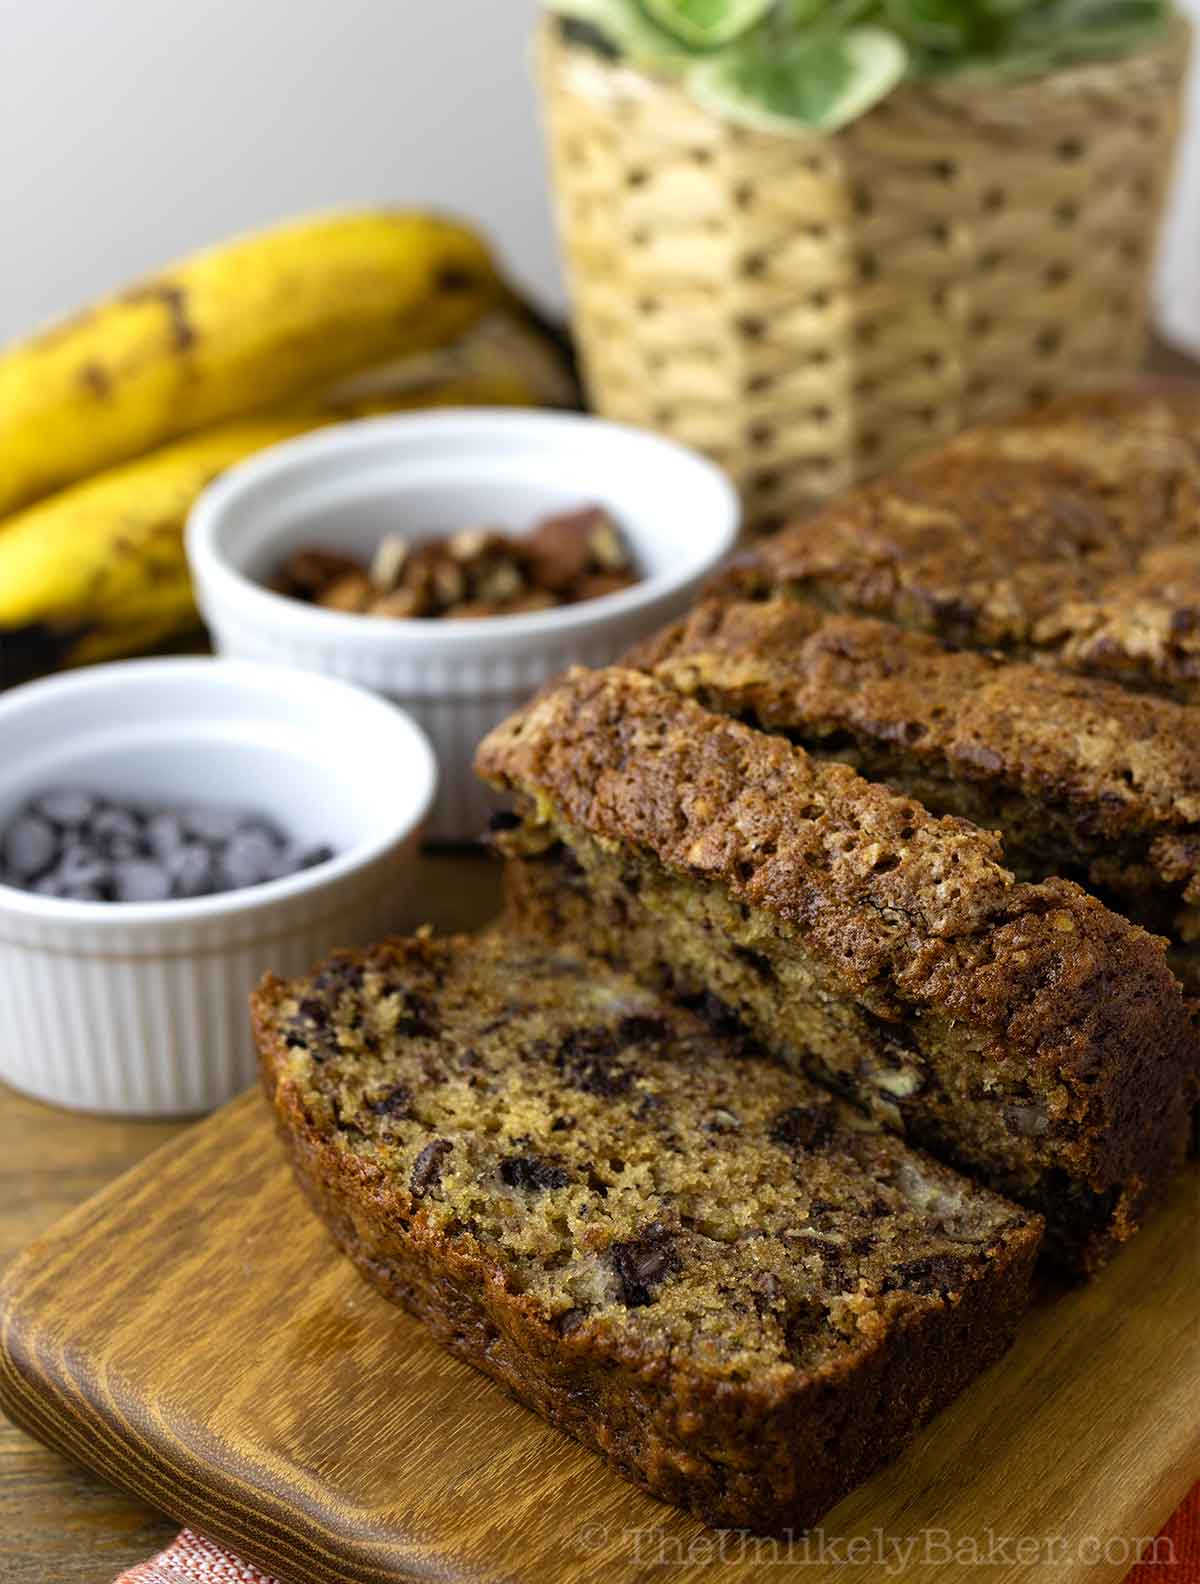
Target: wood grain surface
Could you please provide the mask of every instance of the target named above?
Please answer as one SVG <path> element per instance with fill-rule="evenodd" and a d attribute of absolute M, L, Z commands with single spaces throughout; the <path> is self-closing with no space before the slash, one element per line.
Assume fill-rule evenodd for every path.
<path fill-rule="evenodd" d="M 1170 1205 L 1091 1288 L 1043 1299 L 1025 1323 L 1014 1352 L 923 1434 L 907 1456 L 837 1508 L 817 1537 L 788 1554 L 713 1531 L 651 1500 L 427 1341 L 419 1326 L 362 1284 L 309 1212 L 281 1159 L 265 1103 L 252 1093 L 196 1127 L 67 1218 L 8 1270 L 0 1298 L 0 1396 L 15 1421 L 37 1437 L 297 1584 L 368 1584 L 433 1577 L 467 1581 L 625 1581 L 665 1575 L 684 1584 L 744 1584 L 769 1559 L 782 1579 L 874 1581 L 911 1545 L 903 1575 L 945 1584 L 962 1578 L 962 1546 L 1025 1545 L 1029 1555 L 992 1558 L 991 1580 L 1119 1580 L 1129 1568 L 1137 1539 L 1153 1537 L 1200 1470 L 1200 1264 L 1195 1231 L 1200 1204 L 1200 1172 L 1188 1171 Z"/>
<path fill-rule="evenodd" d="M 179 1525 L 83 1465 L 37 1443 L 0 1413 L 0 1581 L 4 1584 L 110 1584 L 117 1573 L 161 1549 L 174 1535 Z M 131 1121 L 75 1113 L 43 1105 L 0 1085 L 0 1270 L 34 1238 L 167 1141 L 195 1125 L 193 1121 Z M 476 928 L 495 913 L 498 893 L 497 866 L 477 852 L 443 851 L 424 855 L 419 880 L 425 916 L 441 930 Z"/>

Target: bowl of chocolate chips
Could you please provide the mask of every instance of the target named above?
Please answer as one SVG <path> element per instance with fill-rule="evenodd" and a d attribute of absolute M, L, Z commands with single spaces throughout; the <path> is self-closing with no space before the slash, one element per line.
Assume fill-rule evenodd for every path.
<path fill-rule="evenodd" d="M 287 667 L 203 658 L 120 662 L 64 674 L 15 689 L 0 699 L 0 738 L 15 749 L 0 767 L 0 1000 L 6 1016 L 0 1079 L 38 1098 L 75 1108 L 125 1115 L 185 1115 L 209 1110 L 248 1086 L 256 1075 L 246 999 L 262 972 L 300 973 L 333 948 L 363 943 L 422 920 L 412 878 L 418 838 L 437 786 L 433 752 L 420 729 L 397 707 L 363 689 Z"/>
<path fill-rule="evenodd" d="M 495 804 L 471 771 L 474 747 L 489 729 L 553 676 L 571 665 L 605 666 L 684 609 L 735 544 L 740 520 L 736 493 L 720 469 L 676 443 L 637 429 L 575 414 L 491 410 L 402 415 L 340 425 L 275 447 L 219 479 L 195 504 L 188 527 L 188 555 L 201 608 L 220 654 L 281 662 L 350 679 L 402 704 L 429 734 L 439 761 L 439 790 L 427 831 L 435 841 L 474 840 Z"/>

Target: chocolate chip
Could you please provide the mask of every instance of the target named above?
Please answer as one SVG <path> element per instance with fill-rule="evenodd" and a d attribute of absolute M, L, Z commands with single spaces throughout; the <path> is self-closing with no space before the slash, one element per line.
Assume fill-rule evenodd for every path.
<path fill-rule="evenodd" d="M 305 997 L 299 1002 L 298 1009 L 299 1015 L 310 1021 L 319 1028 L 325 1027 L 329 1024 L 331 1012 L 329 1007 L 325 1002 L 313 997 Z"/>
<path fill-rule="evenodd" d="M 170 811 L 160 810 L 151 815 L 146 821 L 145 834 L 150 853 L 164 861 L 179 851 L 187 849 L 190 844 L 181 819 L 178 815 Z"/>
<path fill-rule="evenodd" d="M 745 946 L 734 946 L 733 955 L 752 969 L 756 976 L 767 982 L 773 981 L 776 977 L 775 971 L 769 960 L 764 955 Z"/>
<path fill-rule="evenodd" d="M 92 793 L 72 788 L 53 789 L 41 795 L 32 805 L 32 812 L 61 828 L 73 830 L 86 825 L 97 809 L 97 799 Z"/>
<path fill-rule="evenodd" d="M 669 1038 L 670 1028 L 666 1019 L 660 1016 L 634 1014 L 622 1018 L 617 1027 L 617 1041 L 621 1047 L 637 1044 L 660 1044 Z"/>
<path fill-rule="evenodd" d="M 817 1150 L 829 1142 L 836 1130 L 836 1113 L 831 1105 L 815 1104 L 791 1108 L 775 1115 L 768 1126 L 768 1136 L 773 1143 L 787 1149 Z"/>
<path fill-rule="evenodd" d="M 144 830 L 143 823 L 133 811 L 106 804 L 90 822 L 89 831 L 93 845 L 104 857 L 114 860 L 129 860 L 139 857 L 143 848 Z"/>
<path fill-rule="evenodd" d="M 418 1038 L 437 1039 L 440 1035 L 440 1025 L 434 1004 L 430 999 L 412 991 L 404 991 L 405 1009 L 396 1022 L 395 1031 L 398 1036 L 405 1038 Z"/>
<path fill-rule="evenodd" d="M 680 1261 L 672 1237 L 660 1223 L 651 1223 L 638 1238 L 614 1243 L 610 1249 L 611 1262 L 618 1281 L 620 1301 L 628 1308 L 645 1307 L 654 1302 L 654 1290 L 668 1273 L 680 1269 Z"/>
<path fill-rule="evenodd" d="M 961 1289 L 965 1284 L 965 1274 L 962 1260 L 949 1255 L 935 1254 L 899 1264 L 883 1283 L 883 1292 L 901 1289 L 929 1295 Z"/>
<path fill-rule="evenodd" d="M 59 842 L 54 827 L 45 820 L 27 813 L 15 820 L 5 832 L 3 847 L 3 859 L 6 872 L 18 883 L 29 880 L 46 870 L 54 863 L 59 851 Z"/>
<path fill-rule="evenodd" d="M 488 830 L 494 833 L 511 831 L 520 828 L 523 822 L 520 816 L 514 812 L 501 810 L 492 814 L 488 822 Z"/>
<path fill-rule="evenodd" d="M 284 1042 L 287 1048 L 294 1050 L 310 1048 L 312 1031 L 298 1019 L 293 1018 L 285 1025 Z M 325 1054 L 312 1050 L 311 1053 L 315 1061 L 320 1062 L 325 1059 Z"/>
<path fill-rule="evenodd" d="M 279 842 L 261 827 L 246 826 L 237 830 L 224 846 L 220 856 L 221 871 L 230 881 L 229 889 L 238 889 L 261 883 L 282 873 L 282 854 Z"/>
<path fill-rule="evenodd" d="M 112 867 L 94 855 L 86 845 L 72 844 L 64 849 L 61 859 L 53 874 L 64 886 L 97 889 L 103 894 L 112 888 Z"/>
<path fill-rule="evenodd" d="M 161 865 L 148 860 L 134 860 L 114 862 L 112 873 L 112 883 L 115 900 L 128 903 L 165 901 L 170 896 L 171 886 L 169 878 Z"/>
<path fill-rule="evenodd" d="M 410 1175 L 410 1189 L 414 1197 L 420 1198 L 431 1188 L 436 1187 L 440 1181 L 443 1161 L 453 1148 L 452 1141 L 439 1138 L 433 1140 L 423 1148 L 417 1156 Z"/>
<path fill-rule="evenodd" d="M 380 1095 L 367 1100 L 367 1108 L 372 1114 L 397 1118 L 409 1116 L 412 1097 L 410 1089 L 403 1085 L 397 1085 Z"/>
<path fill-rule="evenodd" d="M 195 805 L 179 810 L 179 818 L 187 836 L 212 844 L 227 843 L 238 831 L 240 826 L 253 818 L 247 811 L 214 806 Z"/>
<path fill-rule="evenodd" d="M 336 959 L 312 979 L 313 988 L 323 991 L 331 990 L 338 991 L 358 989 L 362 987 L 365 976 L 365 971 L 361 963 L 344 959 Z"/>
<path fill-rule="evenodd" d="M 217 889 L 217 875 L 209 848 L 198 842 L 185 842 L 174 850 L 168 850 L 160 853 L 160 860 L 170 881 L 173 896 L 182 898 L 206 895 Z"/>
<path fill-rule="evenodd" d="M 615 1098 L 628 1092 L 636 1075 L 633 1069 L 617 1065 L 619 1052 L 616 1038 L 611 1030 L 602 1026 L 574 1030 L 564 1038 L 555 1057 L 555 1064 L 569 1085 L 584 1092 L 605 1098 Z"/>
<path fill-rule="evenodd" d="M 563 1168 L 552 1165 L 534 1155 L 518 1155 L 505 1158 L 500 1162 L 499 1173 L 502 1182 L 509 1186 L 533 1192 L 556 1189 L 566 1186 L 569 1180 L 568 1174 Z"/>
<path fill-rule="evenodd" d="M 739 1054 L 748 1055 L 756 1053 L 759 1047 L 755 1038 L 737 1010 L 708 990 L 679 997 L 680 1004 L 703 1019 L 718 1036 L 736 1042 L 739 1047 Z"/>

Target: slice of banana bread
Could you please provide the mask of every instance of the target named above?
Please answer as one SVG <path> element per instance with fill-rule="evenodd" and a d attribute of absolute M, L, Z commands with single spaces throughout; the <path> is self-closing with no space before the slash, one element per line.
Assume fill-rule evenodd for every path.
<path fill-rule="evenodd" d="M 722 586 L 756 598 L 774 591 L 808 599 L 827 609 L 880 616 L 913 630 L 930 632 L 961 646 L 995 649 L 1190 702 L 1200 702 L 1200 386 L 1141 388 L 1065 399 L 1035 414 L 971 432 L 901 470 L 848 494 L 766 543 L 724 578 Z"/>
<path fill-rule="evenodd" d="M 1101 681 L 948 647 L 937 639 L 869 618 L 826 614 L 807 604 L 776 597 L 763 602 L 704 601 L 690 615 L 639 647 L 627 660 L 705 706 L 782 735 L 820 757 L 833 757 L 919 801 L 935 813 L 959 815 L 1003 834 L 1005 860 L 1023 880 L 1057 874 L 1077 880 L 1140 924 L 1172 937 L 1171 966 L 1193 994 L 1200 987 L 1200 711 Z"/>
<path fill-rule="evenodd" d="M 1061 1263 L 1094 1270 L 1134 1231 L 1185 1155 L 1196 1042 L 1182 994 L 1164 959 L 1164 945 L 1066 880 L 1022 884 L 1002 865 L 998 838 L 960 819 L 933 817 L 919 804 L 775 737 L 707 711 L 644 673 L 614 669 L 572 672 L 484 740 L 477 763 L 485 778 L 518 794 L 517 812 L 495 841 L 511 857 L 510 904 L 515 925 L 555 938 L 572 937 L 652 983 L 709 1009 L 722 1025 L 744 1028 L 790 1067 L 809 1071 L 934 1153 L 1046 1216 L 1048 1241 Z"/>
<path fill-rule="evenodd" d="M 808 1081 L 761 1060 L 750 1047 L 578 953 L 499 939 L 415 939 L 336 957 L 303 981 L 265 980 L 253 1002 L 264 1082 L 301 1184 L 340 1245 L 373 1284 L 424 1321 L 438 1340 L 650 1491 L 716 1522 L 770 1532 L 807 1526 L 902 1445 L 1006 1347 L 1024 1303 L 1040 1230 L 1037 1219 L 914 1152 Z"/>

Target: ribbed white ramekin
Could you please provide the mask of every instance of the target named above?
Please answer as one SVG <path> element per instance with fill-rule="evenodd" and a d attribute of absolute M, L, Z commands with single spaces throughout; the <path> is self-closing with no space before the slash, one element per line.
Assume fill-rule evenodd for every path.
<path fill-rule="evenodd" d="M 188 526 L 188 554 L 201 608 L 221 653 L 280 661 L 353 680 L 402 703 L 424 727 L 436 747 L 442 777 L 427 834 L 438 840 L 473 840 L 495 804 L 471 771 L 474 750 L 482 735 L 569 664 L 605 665 L 683 609 L 736 540 L 740 508 L 725 475 L 694 453 L 646 432 L 572 414 L 496 410 L 412 415 L 366 420 L 329 429 L 274 447 L 224 476 L 199 499 Z M 486 524 L 523 532 L 549 513 L 601 504 L 620 522 L 646 575 L 631 589 L 580 605 L 527 615 L 464 621 L 387 620 L 327 611 L 273 593 L 263 585 L 290 551 L 311 544 L 346 550 L 368 559 L 384 533 L 423 539 Z"/>
<path fill-rule="evenodd" d="M 246 998 L 262 972 L 301 973 L 333 947 L 358 945 L 420 918 L 410 873 L 421 825 L 433 798 L 437 771 L 422 732 L 400 710 L 362 690 L 284 667 L 205 659 L 168 659 L 102 666 L 21 687 L 0 700 L 0 826 L 29 798 L 52 786 L 77 785 L 131 800 L 171 803 L 210 802 L 262 810 L 303 843 L 329 842 L 336 856 L 306 871 L 251 888 L 198 899 L 139 904 L 66 901 L 0 885 L 0 1000 L 6 1025 L 0 1045 L 0 1078 L 36 1098 L 79 1109 L 135 1115 L 182 1115 L 211 1109 L 252 1083 L 255 1069 Z"/>

